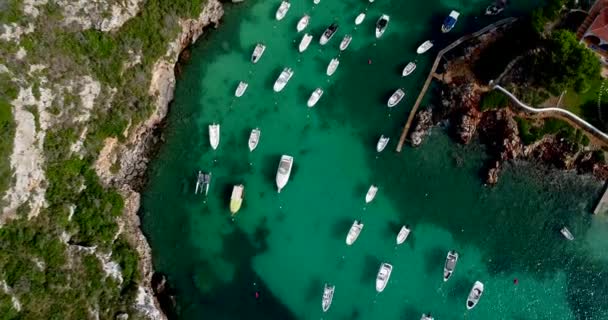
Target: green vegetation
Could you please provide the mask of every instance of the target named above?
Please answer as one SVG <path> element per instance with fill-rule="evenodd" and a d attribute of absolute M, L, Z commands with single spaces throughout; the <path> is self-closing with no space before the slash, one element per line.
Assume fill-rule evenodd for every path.
<path fill-rule="evenodd" d="M 483 94 L 481 99 L 480 106 L 481 111 L 484 111 L 506 107 L 507 107 L 509 102 L 508 97 L 501 92 L 497 91 L 490 91 Z"/>
<path fill-rule="evenodd" d="M 523 143 L 527 145 L 531 144 L 541 139 L 546 135 L 556 135 L 558 138 L 562 138 L 576 145 L 588 146 L 590 142 L 589 138 L 581 131 L 573 127 L 568 123 L 560 119 L 548 118 L 541 121 L 540 125 L 533 124 L 530 120 L 520 117 L 516 117 L 515 119 L 518 125 L 518 129 Z"/>
<path fill-rule="evenodd" d="M 537 33 L 544 33 L 546 24 L 553 22 L 558 18 L 560 13 L 562 9 L 566 3 L 566 0 L 547 0 L 546 5 L 533 11 L 531 17 L 532 25 L 534 29 Z"/>
<path fill-rule="evenodd" d="M 0 93 L 0 155 L 5 155 L 0 157 L 0 194 L 4 194 L 10 184 L 12 173 L 10 166 L 10 160 L 7 155 L 11 154 L 13 146 L 15 127 L 11 110 L 11 106 L 8 101 L 3 98 Z"/>

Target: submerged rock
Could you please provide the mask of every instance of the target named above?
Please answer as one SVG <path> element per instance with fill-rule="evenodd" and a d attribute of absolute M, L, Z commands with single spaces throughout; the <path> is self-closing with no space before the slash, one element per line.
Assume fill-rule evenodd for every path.
<path fill-rule="evenodd" d="M 423 138 L 428 134 L 430 129 L 433 125 L 432 118 L 433 114 L 431 107 L 426 109 L 418 112 L 415 119 L 416 126 L 410 135 L 410 139 L 413 147 L 419 146 L 422 142 Z"/>

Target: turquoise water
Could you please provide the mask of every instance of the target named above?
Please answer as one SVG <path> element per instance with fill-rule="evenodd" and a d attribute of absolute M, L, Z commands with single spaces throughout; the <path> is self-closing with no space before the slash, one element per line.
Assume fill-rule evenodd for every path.
<path fill-rule="evenodd" d="M 606 218 L 588 215 L 602 190 L 600 181 L 567 173 L 556 173 L 524 162 L 508 166 L 497 187 L 483 187 L 480 176 L 485 156 L 480 145 L 456 146 L 439 127 L 419 149 L 406 148 L 399 155 L 393 151 L 401 128 L 425 77 L 433 54 L 417 56 L 414 49 L 427 38 L 437 38 L 437 47 L 494 20 L 479 16 L 487 1 L 379 1 L 374 2 L 322 0 L 319 5 L 294 1 L 284 21 L 273 20 L 278 1 L 252 1 L 228 7 L 223 25 L 193 46 L 192 57 L 177 85 L 176 96 L 165 131 L 165 144 L 150 169 L 150 184 L 144 193 L 142 212 L 143 226 L 153 250 L 155 269 L 166 274 L 177 296 L 177 319 L 419 319 L 422 312 L 432 312 L 437 319 L 608 319 L 608 239 Z M 284 191 L 277 195 L 274 178 L 281 153 L 295 156 L 294 170 Z M 296 34 L 295 25 L 303 13 L 310 13 L 313 44 L 301 55 L 296 50 L 302 34 Z M 213 179 L 208 198 L 193 194 L 196 170 L 212 171 Z M 232 185 L 245 184 L 245 203 L 233 220 L 228 208 Z M 467 312 L 464 303 L 474 280 L 485 282 L 485 292 L 477 308 Z M 382 261 L 395 266 L 387 288 L 379 295 L 375 290 L 375 276 Z M 461 254 L 454 276 L 445 284 L 441 276 L 446 253 L 452 248 Z M 462 18 L 451 34 L 441 38 L 438 30 L 445 15 L 453 8 L 459 9 Z M 284 66 L 293 68 L 296 73 L 281 94 L 272 92 L 272 84 Z M 362 220 L 365 226 L 355 245 L 347 247 L 344 239 L 354 218 Z M 325 282 L 337 285 L 333 303 L 328 313 L 321 312 L 321 296 Z M 387 32 L 379 41 L 373 37 L 374 23 L 384 11 L 392 16 Z M 341 28 L 326 47 L 318 46 L 318 35 L 335 19 Z M 220 122 L 222 134 L 219 149 L 214 151 L 209 147 L 207 125 Z M 409 95 L 391 111 L 385 105 L 389 94 L 401 86 Z M 257 126 L 262 132 L 259 147 L 251 154 L 246 147 L 249 131 Z M 395 237 L 402 223 L 412 226 L 412 233 L 404 245 L 395 247 Z M 267 51 L 256 66 L 248 61 L 256 42 L 266 43 Z M 309 94 L 320 85 L 326 92 L 314 109 L 305 107 Z M 399 77 L 404 64 L 418 58 L 418 70 L 408 78 Z M 373 183 L 379 186 L 378 196 L 370 205 L 364 205 L 365 190 Z M 384 153 L 376 154 L 375 143 L 381 134 L 390 135 L 391 141 Z M 529 11 L 536 2 L 513 1 L 510 13 Z M 324 75 L 328 61 L 339 55 L 340 66 L 332 78 Z M 557 231 L 566 223 L 576 236 L 576 242 L 566 242 Z M 338 45 L 345 32 L 354 35 L 350 47 L 340 55 Z M 239 80 L 250 82 L 243 98 L 233 97 Z M 355 30 L 354 17 L 366 9 L 369 17 Z"/>

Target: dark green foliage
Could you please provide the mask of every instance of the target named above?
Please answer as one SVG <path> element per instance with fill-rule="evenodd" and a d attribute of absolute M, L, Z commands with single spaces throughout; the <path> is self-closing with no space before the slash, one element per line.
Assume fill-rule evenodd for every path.
<path fill-rule="evenodd" d="M 532 25 L 534 29 L 538 34 L 543 33 L 546 24 L 555 20 L 558 18 L 563 6 L 564 6 L 567 0 L 548 0 L 545 6 L 541 8 L 534 10 L 531 16 Z"/>
<path fill-rule="evenodd" d="M 485 111 L 493 109 L 502 108 L 508 106 L 508 97 L 502 93 L 494 90 L 483 94 L 481 100 L 480 107 L 481 111 Z"/>
<path fill-rule="evenodd" d="M 10 104 L 0 95 L 0 155 L 9 155 L 12 151 L 13 145 L 13 140 L 15 131 L 15 127 Z M 0 194 L 3 194 L 8 187 L 12 177 L 10 165 L 10 159 L 6 156 L 2 156 L 0 159 Z"/>
<path fill-rule="evenodd" d="M 23 14 L 21 10 L 21 5 L 22 1 L 18 0 L 5 0 L 0 2 L 0 23 L 5 24 L 18 22 L 21 18 Z"/>
<path fill-rule="evenodd" d="M 535 126 L 527 119 L 516 117 L 515 119 L 518 125 L 518 128 L 522 141 L 527 145 L 531 144 L 547 135 L 555 135 L 559 138 L 563 138 L 573 144 L 587 146 L 590 142 L 588 137 L 581 131 L 573 127 L 568 123 L 561 119 L 549 118 L 545 119 L 540 126 Z"/>
<path fill-rule="evenodd" d="M 112 259 L 117 262 L 120 266 L 122 271 L 123 281 L 123 288 L 128 289 L 135 289 L 133 288 L 136 284 L 135 281 L 139 279 L 138 258 L 137 254 L 136 254 L 123 237 L 119 237 L 114 243 L 112 250 Z"/>

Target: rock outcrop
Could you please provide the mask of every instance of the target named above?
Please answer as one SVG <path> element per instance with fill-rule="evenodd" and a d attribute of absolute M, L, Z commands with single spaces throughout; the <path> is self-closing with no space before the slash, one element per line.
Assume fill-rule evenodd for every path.
<path fill-rule="evenodd" d="M 416 125 L 415 125 L 414 129 L 410 135 L 410 139 L 413 146 L 419 146 L 423 142 L 423 138 L 428 135 L 429 131 L 433 125 L 433 113 L 431 108 L 427 108 L 427 109 L 420 111 L 416 114 L 415 121 Z"/>

